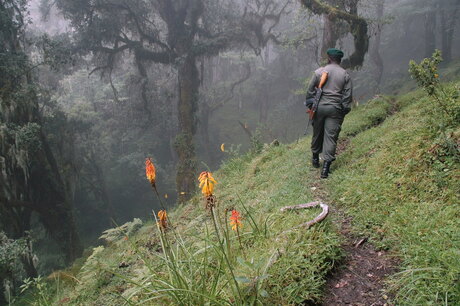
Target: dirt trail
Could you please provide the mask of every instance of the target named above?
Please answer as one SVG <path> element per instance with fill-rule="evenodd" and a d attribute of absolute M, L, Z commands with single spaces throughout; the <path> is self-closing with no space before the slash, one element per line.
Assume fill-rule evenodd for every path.
<path fill-rule="evenodd" d="M 327 194 L 322 185 L 318 173 L 311 173 L 318 177 L 317 182 L 313 187 L 318 198 L 324 202 L 329 204 L 330 210 L 330 216 L 338 226 L 342 235 L 344 236 L 343 250 L 346 255 L 342 262 L 332 271 L 327 280 L 323 305 L 359 305 L 373 306 L 392 305 L 388 300 L 391 300 L 384 291 L 384 279 L 389 275 L 395 272 L 398 262 L 386 252 L 376 250 L 374 246 L 368 242 L 366 237 L 358 237 L 353 234 L 351 230 L 351 224 L 352 218 L 346 215 L 344 211 L 335 207 L 334 203 L 329 203 Z M 312 170 L 312 172 L 317 172 L 317 170 Z"/>
<path fill-rule="evenodd" d="M 327 281 L 325 293 L 324 305 L 391 305 L 388 301 L 388 297 L 384 292 L 384 278 L 395 272 L 397 261 L 389 256 L 386 251 L 378 251 L 369 243 L 365 237 L 357 237 L 352 234 L 351 229 L 351 218 L 344 215 L 344 213 L 332 207 L 332 213 L 339 224 L 341 234 L 346 238 L 342 247 L 347 255 L 340 266 L 332 272 Z"/>

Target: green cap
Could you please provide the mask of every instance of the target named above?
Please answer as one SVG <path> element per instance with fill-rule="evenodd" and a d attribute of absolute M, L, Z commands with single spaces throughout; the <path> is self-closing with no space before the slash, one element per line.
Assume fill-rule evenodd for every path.
<path fill-rule="evenodd" d="M 329 48 L 327 51 L 327 55 L 332 56 L 330 57 L 335 57 L 342 58 L 344 55 L 343 51 L 340 50 L 335 48 Z"/>

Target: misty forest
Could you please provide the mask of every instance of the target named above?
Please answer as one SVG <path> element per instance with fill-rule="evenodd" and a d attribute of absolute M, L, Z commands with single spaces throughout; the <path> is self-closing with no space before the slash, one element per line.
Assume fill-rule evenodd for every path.
<path fill-rule="evenodd" d="M 0 0 L 0 305 L 460 305 L 460 0 Z"/>

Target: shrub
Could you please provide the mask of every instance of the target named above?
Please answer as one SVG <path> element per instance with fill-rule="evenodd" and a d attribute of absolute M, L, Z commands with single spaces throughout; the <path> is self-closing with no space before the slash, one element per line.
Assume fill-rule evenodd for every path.
<path fill-rule="evenodd" d="M 415 61 L 411 60 L 409 64 L 409 71 L 411 75 L 416 81 L 419 86 L 424 89 L 427 93 L 438 106 L 433 108 L 433 113 L 435 117 L 435 122 L 439 123 L 438 126 L 441 131 L 448 129 L 453 126 L 457 125 L 460 120 L 460 104 L 458 100 L 459 98 L 459 86 L 445 86 L 440 83 L 438 71 L 438 65 L 442 62 L 441 51 L 436 50 L 433 54 L 431 58 L 426 58 L 418 64 Z"/>

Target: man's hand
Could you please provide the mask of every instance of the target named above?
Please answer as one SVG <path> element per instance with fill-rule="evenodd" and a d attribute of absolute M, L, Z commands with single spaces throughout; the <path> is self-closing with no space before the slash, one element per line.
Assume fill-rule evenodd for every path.
<path fill-rule="evenodd" d="M 309 98 L 311 99 L 307 99 L 304 104 L 305 104 L 306 107 L 310 109 L 311 109 L 314 103 L 314 98 Z"/>

